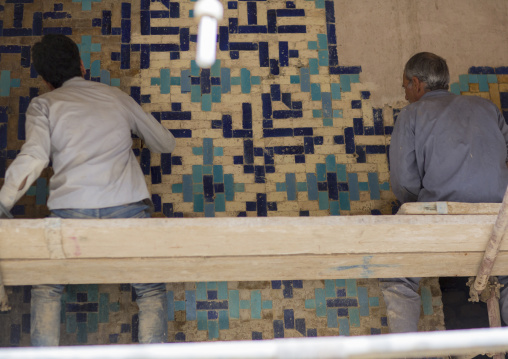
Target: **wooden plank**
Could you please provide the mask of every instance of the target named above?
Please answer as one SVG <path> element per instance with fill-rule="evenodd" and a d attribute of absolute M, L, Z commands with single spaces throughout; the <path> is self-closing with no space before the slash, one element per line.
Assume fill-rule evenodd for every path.
<path fill-rule="evenodd" d="M 70 220 L 50 219 L 28 220 L 0 220 L 0 259 L 101 258 L 225 256 L 292 255 L 353 253 L 446 252 L 464 251 L 469 252 L 484 251 L 496 217 L 491 215 L 438 216 L 419 216 L 406 215 L 398 216 L 301 217 L 243 218 L 127 219 L 105 220 Z M 500 250 L 508 250 L 508 241 L 504 241 Z"/>
<path fill-rule="evenodd" d="M 35 260 L 4 260 L 0 262 L 4 277 L 5 285 L 21 285 L 58 283 L 70 284 L 153 282 L 235 281 L 300 280 L 395 277 L 402 276 L 414 277 L 459 276 L 470 276 L 475 274 L 482 258 L 482 253 L 461 253 L 377 254 L 362 254 L 274 256 L 201 257 L 185 258 L 134 258 Z M 493 271 L 493 275 L 508 274 L 508 252 L 501 252 Z"/>
<path fill-rule="evenodd" d="M 412 215 L 418 215 L 422 214 L 427 215 L 445 214 L 450 215 L 498 215 L 502 203 L 473 203 L 451 202 L 410 202 L 402 205 L 397 214 Z"/>

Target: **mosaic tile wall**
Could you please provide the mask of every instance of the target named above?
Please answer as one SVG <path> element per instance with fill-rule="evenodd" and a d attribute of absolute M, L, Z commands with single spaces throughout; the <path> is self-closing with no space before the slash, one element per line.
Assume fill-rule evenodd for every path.
<path fill-rule="evenodd" d="M 30 99 L 45 91 L 30 61 L 31 45 L 46 33 L 63 33 L 77 42 L 87 71 L 86 78 L 121 88 L 166 126 L 177 137 L 177 148 L 172 154 L 152 154 L 135 138 L 134 147 L 152 194 L 157 216 L 175 217 L 256 216 L 308 216 L 394 213 L 398 209 L 390 190 L 387 156 L 390 135 L 399 109 L 371 107 L 369 88 L 362 84 L 360 64 L 339 64 L 333 0 L 255 1 L 223 1 L 226 19 L 219 25 L 217 61 L 211 69 L 201 70 L 194 61 L 197 27 L 193 14 L 194 1 L 152 0 L 43 0 L 2 0 L 0 4 L 0 179 L 23 143 L 25 114 Z M 277 338 L 281 337 L 378 334 L 387 332 L 384 304 L 376 280 L 334 280 L 307 281 L 168 283 L 169 341 L 190 341 Z M 128 343 L 137 341 L 137 308 L 129 285 L 67 286 L 62 313 L 62 344 Z M 508 68 L 472 67 L 450 90 L 487 97 L 508 112 Z M 0 316 L 0 346 L 29 345 L 29 287 L 9 287 L 13 310 Z M 12 212 L 19 218 L 39 218 L 48 215 L 46 200 L 51 169 L 46 170 Z M 444 329 L 439 286 L 436 279 L 426 279 L 421 288 L 423 307 L 420 325 L 422 330 Z"/>

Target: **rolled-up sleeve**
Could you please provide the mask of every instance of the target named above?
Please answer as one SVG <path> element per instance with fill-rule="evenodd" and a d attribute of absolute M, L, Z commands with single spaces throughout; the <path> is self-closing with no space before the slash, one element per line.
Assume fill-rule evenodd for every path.
<path fill-rule="evenodd" d="M 390 164 L 390 181 L 392 189 L 396 197 L 401 203 L 417 201 L 420 190 L 422 186 L 422 180 L 419 174 L 416 158 L 415 145 L 415 140 L 414 123 L 412 124 L 409 111 L 403 109 L 399 114 L 392 134 L 389 154 Z"/>
<path fill-rule="evenodd" d="M 26 141 L 17 157 L 11 164 L 6 172 L 4 184 L 0 192 L 0 202 L 9 210 L 13 207 L 18 200 L 24 195 L 31 185 L 39 176 L 42 171 L 49 163 L 50 151 L 50 133 L 49 122 L 45 107 L 35 99 L 30 104 L 27 110 L 26 119 Z M 20 186 L 26 177 L 26 183 L 21 189 Z"/>

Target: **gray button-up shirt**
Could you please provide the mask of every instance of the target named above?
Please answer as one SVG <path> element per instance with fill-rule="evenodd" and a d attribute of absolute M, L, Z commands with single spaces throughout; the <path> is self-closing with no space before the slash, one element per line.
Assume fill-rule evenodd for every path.
<path fill-rule="evenodd" d="M 427 93 L 418 101 L 407 106 L 399 113 L 392 136 L 389 157 L 392 190 L 400 202 L 450 201 L 463 202 L 502 202 L 508 183 L 507 153 L 508 137 L 508 127 L 501 113 L 492 102 L 476 96 L 458 96 L 443 90 L 435 90 Z"/>

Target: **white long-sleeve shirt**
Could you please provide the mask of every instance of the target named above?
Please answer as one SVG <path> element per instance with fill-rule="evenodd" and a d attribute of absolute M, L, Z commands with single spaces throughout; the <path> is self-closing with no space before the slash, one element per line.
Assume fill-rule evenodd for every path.
<path fill-rule="evenodd" d="M 49 209 L 76 208 L 103 208 L 136 202 L 150 197 L 144 176 L 132 150 L 131 132 L 140 137 L 151 151 L 159 153 L 168 153 L 173 151 L 175 144 L 174 136 L 152 116 L 148 114 L 129 96 L 117 88 L 75 77 L 66 82 L 59 88 L 35 98 L 31 101 L 26 114 L 26 141 L 18 155 L 6 172 L 4 185 L 0 191 L 0 201 L 9 211 L 39 176 L 51 159 L 54 173 L 50 180 Z M 25 177 L 27 180 L 25 186 L 19 189 Z"/>

